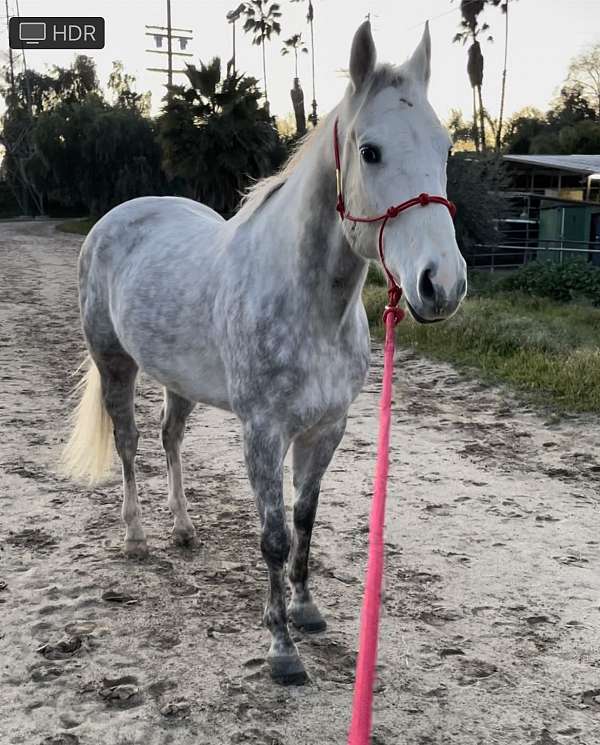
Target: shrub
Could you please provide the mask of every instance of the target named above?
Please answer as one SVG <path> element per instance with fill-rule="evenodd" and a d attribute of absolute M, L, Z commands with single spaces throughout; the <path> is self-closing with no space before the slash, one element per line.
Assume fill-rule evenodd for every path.
<path fill-rule="evenodd" d="M 501 279 L 496 286 L 501 290 L 520 291 L 534 296 L 549 297 L 561 302 L 584 299 L 596 306 L 600 306 L 600 268 L 578 259 L 570 259 L 562 263 L 551 261 L 535 261 Z"/>

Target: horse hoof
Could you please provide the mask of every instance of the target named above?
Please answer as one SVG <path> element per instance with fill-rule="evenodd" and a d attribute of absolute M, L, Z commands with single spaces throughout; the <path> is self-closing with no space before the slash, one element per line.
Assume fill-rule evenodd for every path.
<path fill-rule="evenodd" d="M 147 557 L 148 553 L 148 547 L 145 539 L 125 539 L 124 552 L 127 557 L 130 558 L 142 559 Z"/>
<path fill-rule="evenodd" d="M 288 686 L 292 685 L 297 686 L 304 685 L 308 680 L 308 676 L 300 657 L 297 655 L 282 655 L 269 658 L 270 673 L 273 681 L 281 685 Z"/>
<path fill-rule="evenodd" d="M 317 633 L 325 631 L 327 627 L 327 623 L 314 603 L 310 602 L 295 606 L 291 606 L 288 610 L 289 619 L 296 628 L 310 634 Z"/>
<path fill-rule="evenodd" d="M 199 543 L 195 529 L 193 528 L 186 530 L 173 530 L 172 535 L 172 540 L 176 546 L 191 548 L 196 547 Z"/>

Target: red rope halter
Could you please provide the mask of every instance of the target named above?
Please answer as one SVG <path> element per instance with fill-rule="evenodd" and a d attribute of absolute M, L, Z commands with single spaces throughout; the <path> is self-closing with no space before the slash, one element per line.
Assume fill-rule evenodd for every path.
<path fill-rule="evenodd" d="M 336 210 L 340 215 L 341 220 L 345 219 L 357 223 L 370 223 L 381 222 L 378 239 L 378 247 L 380 259 L 388 280 L 388 303 L 384 312 L 384 322 L 388 313 L 393 312 L 396 323 L 403 319 L 404 313 L 401 309 L 397 307 L 403 291 L 398 285 L 386 264 L 384 254 L 383 233 L 388 220 L 395 218 L 402 212 L 418 205 L 425 206 L 431 203 L 436 203 L 445 205 L 454 219 L 456 212 L 456 205 L 443 196 L 431 195 L 427 193 L 422 193 L 399 204 L 389 207 L 386 212 L 375 216 L 354 216 L 346 211 L 342 187 L 342 181 L 338 126 L 337 118 L 334 124 L 334 147 L 337 195 Z"/>

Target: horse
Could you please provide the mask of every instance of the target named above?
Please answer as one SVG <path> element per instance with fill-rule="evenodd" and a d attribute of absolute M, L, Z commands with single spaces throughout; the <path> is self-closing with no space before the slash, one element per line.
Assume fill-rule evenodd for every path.
<path fill-rule="evenodd" d="M 370 261 L 378 261 L 378 225 L 341 219 L 336 212 L 336 159 L 339 149 L 346 207 L 353 215 L 380 213 L 392 204 L 424 192 L 445 195 L 447 159 L 451 141 L 427 99 L 431 46 L 428 26 L 412 56 L 400 66 L 378 63 L 369 21 L 356 30 L 350 53 L 348 86 L 340 103 L 312 132 L 280 172 L 255 184 L 234 216 L 226 220 L 204 204 L 178 197 L 142 197 L 118 205 L 97 222 L 83 243 L 78 263 L 80 314 L 88 355 L 71 436 L 63 454 L 69 475 L 96 483 L 110 470 L 113 441 L 122 464 L 125 553 L 136 558 L 148 553 L 133 467 L 139 438 L 133 409 L 136 375 L 142 370 L 165 388 L 160 430 L 167 461 L 169 507 L 174 517 L 173 538 L 177 544 L 194 544 L 196 533 L 187 511 L 180 454 L 186 420 L 197 402 L 234 412 L 241 423 L 247 472 L 260 518 L 260 546 L 270 580 L 263 621 L 272 635 L 268 658 L 272 679 L 283 684 L 303 684 L 308 676 L 289 631 L 288 621 L 307 632 L 320 632 L 327 627 L 308 586 L 308 559 L 321 481 L 344 433 L 348 410 L 365 382 L 370 360 L 370 335 L 361 293 Z M 458 248 L 450 212 L 442 204 L 428 203 L 385 221 L 385 267 L 402 287 L 409 310 L 418 323 L 437 322 L 454 314 L 466 292 L 466 264 Z M 284 458 L 291 447 L 293 459 L 293 533 L 287 525 L 282 484 Z M 286 608 L 286 567 L 291 599 Z"/>

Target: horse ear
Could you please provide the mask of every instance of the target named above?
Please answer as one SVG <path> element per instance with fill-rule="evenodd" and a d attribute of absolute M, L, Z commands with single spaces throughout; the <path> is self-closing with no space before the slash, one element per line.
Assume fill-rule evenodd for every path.
<path fill-rule="evenodd" d="M 371 31 L 370 21 L 366 20 L 360 26 L 356 32 L 352 44 L 349 67 L 350 75 L 356 93 L 361 89 L 374 70 L 376 61 L 376 50 Z"/>
<path fill-rule="evenodd" d="M 431 39 L 429 29 L 429 22 L 427 21 L 425 25 L 424 33 L 420 42 L 409 61 L 409 65 L 418 81 L 422 82 L 427 86 L 430 78 L 431 60 Z"/>

